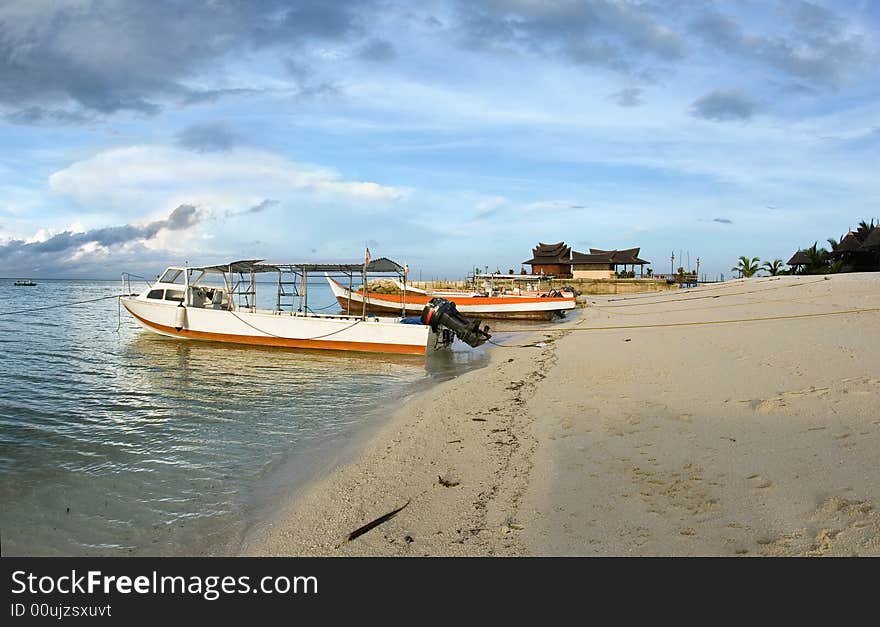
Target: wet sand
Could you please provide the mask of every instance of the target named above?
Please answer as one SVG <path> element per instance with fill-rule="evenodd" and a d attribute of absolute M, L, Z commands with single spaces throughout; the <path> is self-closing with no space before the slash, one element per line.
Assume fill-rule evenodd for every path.
<path fill-rule="evenodd" d="M 880 308 L 880 273 L 829 277 L 779 277 L 734 281 L 678 292 L 590 298 L 590 307 L 552 332 L 498 337 L 503 343 L 529 347 L 493 348 L 491 365 L 435 387 L 411 399 L 393 415 L 353 462 L 340 468 L 286 505 L 278 518 L 245 541 L 244 555 L 880 555 L 880 311 L 851 311 Z M 343 542 L 349 532 L 409 502 L 398 515 L 350 542 Z"/>

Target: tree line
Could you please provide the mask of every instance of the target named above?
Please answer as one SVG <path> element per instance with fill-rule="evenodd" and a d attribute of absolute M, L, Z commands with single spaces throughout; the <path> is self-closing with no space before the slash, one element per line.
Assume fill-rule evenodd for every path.
<path fill-rule="evenodd" d="M 744 279 L 755 275 L 763 270 L 772 276 L 802 274 L 827 274 L 845 272 L 880 271 L 880 223 L 875 224 L 873 218 L 870 223 L 861 220 L 856 231 L 851 231 L 839 240 L 832 238 L 826 240 L 830 246 L 830 250 L 819 246 L 817 240 L 811 247 L 800 249 L 789 261 L 789 267 L 780 259 L 762 262 L 758 257 L 739 256 L 736 266 L 730 269 Z"/>

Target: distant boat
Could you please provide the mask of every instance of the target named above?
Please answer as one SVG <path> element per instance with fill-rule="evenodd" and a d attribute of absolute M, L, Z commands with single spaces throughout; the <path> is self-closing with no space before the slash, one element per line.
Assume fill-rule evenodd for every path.
<path fill-rule="evenodd" d="M 366 268 L 363 264 L 328 264 L 300 263 L 268 264 L 256 259 L 202 267 L 168 267 L 158 280 L 138 294 L 128 293 L 120 299 L 125 309 L 147 330 L 178 339 L 200 340 L 292 348 L 423 355 L 451 344 L 456 337 L 472 346 L 478 346 L 490 338 L 487 327 L 481 328 L 479 321 L 463 319 L 448 300 L 436 299 L 419 307 L 420 317 L 403 318 L 401 308 L 384 317 L 375 317 L 359 311 L 354 315 L 313 313 L 307 305 L 308 272 L 338 272 L 351 278 L 355 275 L 366 276 L 367 272 L 402 273 L 404 268 L 391 261 L 383 258 L 372 261 Z M 256 304 L 256 276 L 265 273 L 278 274 L 275 309 L 257 309 Z"/>
<path fill-rule="evenodd" d="M 14 282 L 14 286 L 35 286 L 38 284 L 30 280 L 19 280 Z"/>
<path fill-rule="evenodd" d="M 575 296 L 565 296 L 547 293 L 539 296 L 504 295 L 486 296 L 471 292 L 440 291 L 427 293 L 423 290 L 411 290 L 408 286 L 406 291 L 399 294 L 388 294 L 368 291 L 365 300 L 362 292 L 350 289 L 327 276 L 327 280 L 338 302 L 344 310 L 386 314 L 403 310 L 409 315 L 418 314 L 432 298 L 439 296 L 456 304 L 457 310 L 463 315 L 484 318 L 507 319 L 530 319 L 551 320 L 556 317 L 563 317 L 567 311 L 576 308 Z"/>

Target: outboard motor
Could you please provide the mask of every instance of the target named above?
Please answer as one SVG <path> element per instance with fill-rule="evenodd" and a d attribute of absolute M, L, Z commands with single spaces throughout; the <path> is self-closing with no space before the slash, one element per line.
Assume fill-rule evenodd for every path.
<path fill-rule="evenodd" d="M 460 339 L 472 347 L 476 347 L 482 344 L 491 337 L 488 325 L 480 329 L 481 320 L 468 320 L 459 313 L 454 302 L 438 297 L 434 297 L 426 304 L 420 316 L 421 323 L 431 327 L 436 333 L 440 333 L 444 328 L 450 330 Z"/>

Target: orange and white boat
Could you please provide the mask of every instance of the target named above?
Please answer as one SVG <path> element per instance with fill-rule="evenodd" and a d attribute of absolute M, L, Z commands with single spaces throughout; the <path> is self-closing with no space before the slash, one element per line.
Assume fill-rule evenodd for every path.
<path fill-rule="evenodd" d="M 420 289 L 396 279 L 391 280 L 399 290 L 405 290 L 425 295 L 429 297 L 438 297 L 452 299 L 459 297 L 496 296 L 541 297 L 558 296 L 568 298 L 576 298 L 576 294 L 567 287 L 557 290 L 552 288 L 540 289 L 533 289 L 530 282 L 525 290 L 519 286 L 507 287 L 507 286 L 499 288 L 492 279 L 497 279 L 497 275 L 489 275 L 490 279 L 483 282 L 483 291 L 447 289 L 443 288 L 428 290 Z M 481 278 L 478 274 L 474 279 L 475 284 Z M 499 275 L 506 280 L 511 280 L 507 275 Z"/>
<path fill-rule="evenodd" d="M 290 348 L 423 355 L 451 344 L 456 335 L 474 347 L 489 338 L 488 327 L 479 330 L 479 322 L 464 320 L 446 306 L 439 315 L 424 315 L 425 320 L 401 317 L 399 307 L 395 315 L 376 317 L 359 310 L 357 315 L 330 315 L 313 313 L 308 308 L 306 292 L 308 272 L 340 272 L 350 277 L 367 271 L 386 272 L 404 270 L 388 259 L 377 259 L 365 268 L 362 264 L 267 264 L 259 260 L 238 261 L 221 265 L 197 267 L 168 267 L 156 282 L 139 293 L 121 297 L 121 303 L 143 328 L 156 333 L 181 340 L 202 340 Z M 278 274 L 276 309 L 257 309 L 256 304 L 256 275 L 270 272 Z"/>
<path fill-rule="evenodd" d="M 462 315 L 483 318 L 506 319 L 531 319 L 548 320 L 565 315 L 566 312 L 576 307 L 575 297 L 547 295 L 541 296 L 499 295 L 489 296 L 481 295 L 471 292 L 460 292 L 448 291 L 433 293 L 410 289 L 402 290 L 400 294 L 389 294 L 367 291 L 366 293 L 346 287 L 328 275 L 327 279 L 334 294 L 342 308 L 349 311 L 365 311 L 375 313 L 388 313 L 404 311 L 408 314 L 414 314 L 421 311 L 432 298 L 440 296 L 454 303 L 457 309 Z"/>

